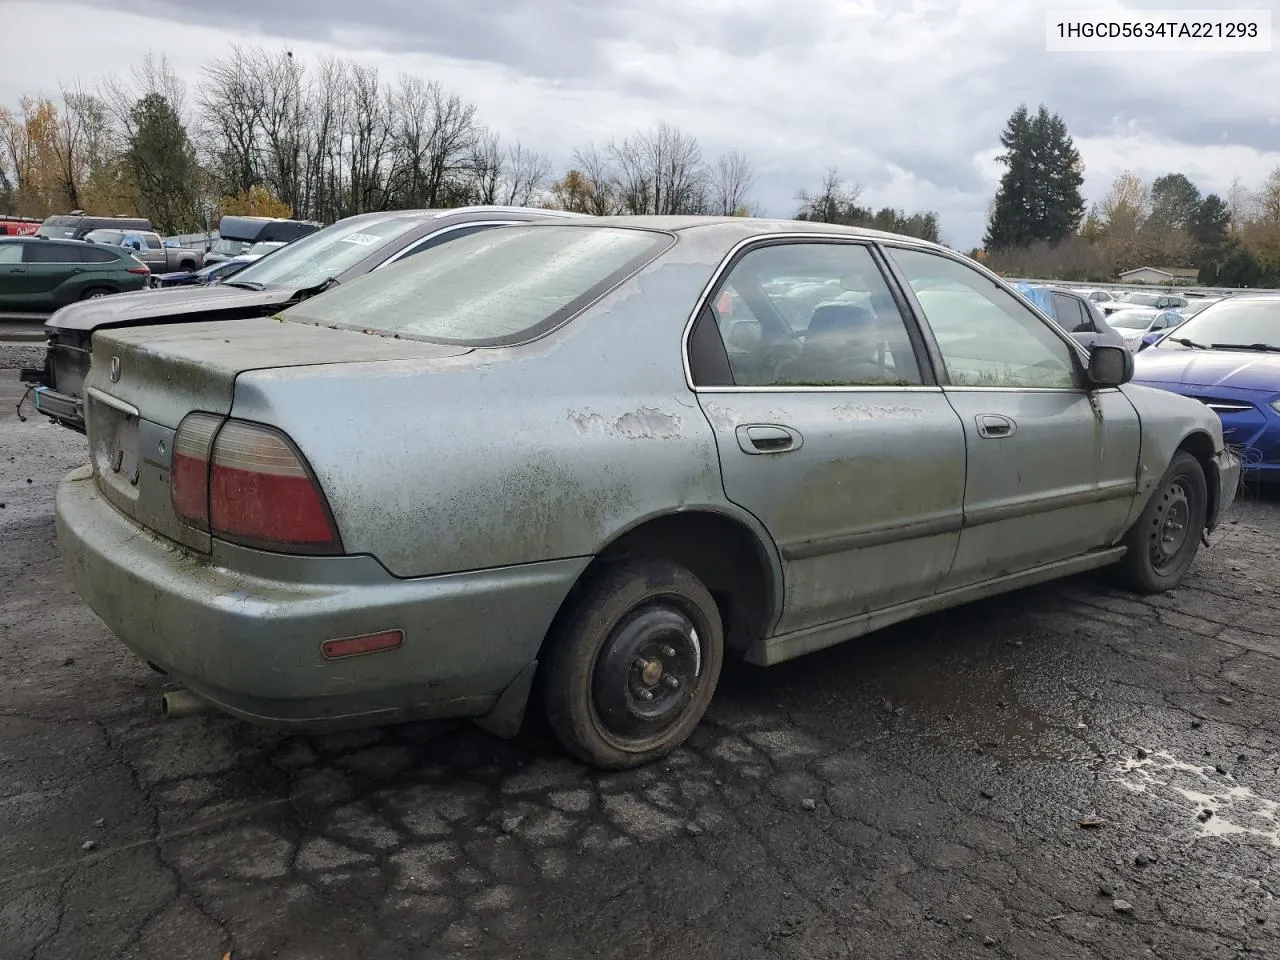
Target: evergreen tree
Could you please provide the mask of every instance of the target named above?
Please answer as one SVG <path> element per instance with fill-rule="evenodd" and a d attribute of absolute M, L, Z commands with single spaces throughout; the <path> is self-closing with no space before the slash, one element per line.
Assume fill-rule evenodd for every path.
<path fill-rule="evenodd" d="M 1011 116 L 1000 139 L 1005 151 L 998 159 L 1006 166 L 995 200 L 984 243 L 989 250 L 1025 248 L 1038 241 L 1060 242 L 1074 233 L 1084 216 L 1084 202 L 1080 190 L 1083 180 L 1081 159 L 1062 119 L 1042 105 L 1034 116 L 1023 103 Z"/>
<path fill-rule="evenodd" d="M 152 92 L 139 99 L 131 110 L 132 131 L 123 157 L 137 187 L 139 212 L 148 217 L 161 233 L 173 233 L 199 225 L 197 195 L 200 173 L 194 149 L 179 114 L 162 94 Z"/>
<path fill-rule="evenodd" d="M 1149 221 L 1163 228 L 1190 228 L 1200 210 L 1202 200 L 1199 190 L 1183 173 L 1171 173 L 1158 178 L 1152 182 L 1150 193 L 1151 211 Z"/>
<path fill-rule="evenodd" d="M 1189 221 L 1187 227 L 1193 244 L 1196 263 L 1215 262 L 1224 257 L 1230 245 L 1230 233 L 1231 211 L 1226 202 L 1216 194 L 1209 194 L 1201 200 L 1194 214 Z"/>

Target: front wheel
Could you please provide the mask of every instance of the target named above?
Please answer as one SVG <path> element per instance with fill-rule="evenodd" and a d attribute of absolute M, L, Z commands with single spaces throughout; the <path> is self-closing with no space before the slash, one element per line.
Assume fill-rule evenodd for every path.
<path fill-rule="evenodd" d="M 594 579 L 552 637 L 542 668 L 543 700 L 549 723 L 564 747 L 580 759 L 604 770 L 639 766 L 662 757 L 680 745 L 700 722 L 714 693 L 723 660 L 723 629 L 717 605 L 700 580 L 683 567 L 664 560 L 627 563 Z"/>
<path fill-rule="evenodd" d="M 1182 580 L 1196 556 L 1207 516 L 1208 494 L 1204 472 L 1198 461 L 1187 452 L 1178 451 L 1146 507 L 1125 537 L 1126 554 L 1116 567 L 1116 573 L 1123 584 L 1141 593 L 1160 593 L 1176 587 Z"/>

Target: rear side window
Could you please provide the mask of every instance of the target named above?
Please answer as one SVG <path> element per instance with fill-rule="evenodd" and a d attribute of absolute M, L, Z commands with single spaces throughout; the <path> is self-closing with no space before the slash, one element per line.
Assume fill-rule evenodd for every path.
<path fill-rule="evenodd" d="M 100 246 L 93 246 L 87 245 L 83 248 L 76 251 L 80 259 L 85 262 L 94 263 L 107 263 L 114 262 L 119 259 L 116 254 L 111 251 Z"/>
<path fill-rule="evenodd" d="M 1091 325 L 1088 320 L 1083 309 L 1083 303 L 1074 297 L 1064 294 L 1054 294 L 1054 303 L 1056 315 L 1062 327 L 1071 333 L 1084 333 L 1091 332 Z"/>
<path fill-rule="evenodd" d="M 0 264 L 14 264 L 23 262 L 23 249 L 25 245 L 16 243 L 0 243 Z"/>
<path fill-rule="evenodd" d="M 676 242 L 672 235 L 642 229 L 577 225 L 538 225 L 486 230 L 446 243 L 375 272 L 353 279 L 283 313 L 285 318 L 343 328 L 371 330 L 445 343 L 475 346 L 501 346 L 524 342 L 556 327 Z"/>

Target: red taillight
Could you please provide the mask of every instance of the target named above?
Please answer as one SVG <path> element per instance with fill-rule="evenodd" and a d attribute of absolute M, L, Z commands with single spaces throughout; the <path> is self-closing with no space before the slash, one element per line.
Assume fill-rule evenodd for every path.
<path fill-rule="evenodd" d="M 151 273 L 151 272 L 148 266 L 140 262 L 136 262 L 135 265 L 127 268 L 127 272 L 132 274 L 147 275 Z"/>
<path fill-rule="evenodd" d="M 211 456 L 213 439 L 225 418 L 205 413 L 194 413 L 186 416 L 180 424 L 174 439 L 170 472 L 171 495 L 174 513 L 183 522 L 209 532 L 209 461 Z"/>
<path fill-rule="evenodd" d="M 251 546 L 291 552 L 338 553 L 342 547 L 323 492 L 299 453 L 284 435 L 269 427 L 229 419 L 218 433 L 213 447 L 209 480 L 210 528 L 213 535 Z"/>

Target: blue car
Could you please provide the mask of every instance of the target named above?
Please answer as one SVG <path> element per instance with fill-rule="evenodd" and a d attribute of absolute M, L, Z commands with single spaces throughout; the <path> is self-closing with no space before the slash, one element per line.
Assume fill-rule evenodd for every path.
<path fill-rule="evenodd" d="M 1240 449 L 1245 474 L 1256 480 L 1280 481 L 1280 294 L 1242 294 L 1214 303 L 1136 355 L 1133 382 L 1164 389 L 1199 400 L 1220 414 L 1226 440 Z"/>
<path fill-rule="evenodd" d="M 205 285 L 215 283 L 227 278 L 259 258 L 234 258 L 213 263 L 194 271 L 182 271 L 153 275 L 151 283 L 151 287 L 167 287 L 191 285 Z"/>

